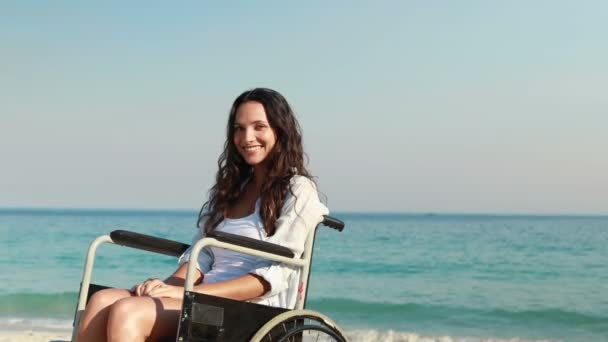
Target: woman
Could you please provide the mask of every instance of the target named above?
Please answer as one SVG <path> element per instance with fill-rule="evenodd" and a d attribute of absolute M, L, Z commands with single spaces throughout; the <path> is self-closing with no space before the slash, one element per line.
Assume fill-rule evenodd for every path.
<path fill-rule="evenodd" d="M 315 185 L 304 165 L 304 156 L 300 127 L 288 103 L 282 95 L 272 89 L 258 88 L 243 93 L 232 104 L 227 127 L 227 139 L 219 159 L 215 185 L 210 189 L 209 198 L 199 213 L 198 230 L 193 241 L 202 238 L 207 232 L 218 230 L 274 243 L 290 248 L 298 257 L 303 251 L 306 237 L 329 211 L 319 200 Z M 77 337 L 78 341 L 154 341 L 176 336 L 190 249 L 180 257 L 178 269 L 166 280 L 149 279 L 129 290 L 119 289 L 103 289 L 92 296 L 83 315 Z M 213 247 L 202 250 L 197 261 L 198 272 L 194 290 L 206 294 L 286 308 L 294 308 L 297 294 L 297 270 L 292 267 L 235 252 Z"/>

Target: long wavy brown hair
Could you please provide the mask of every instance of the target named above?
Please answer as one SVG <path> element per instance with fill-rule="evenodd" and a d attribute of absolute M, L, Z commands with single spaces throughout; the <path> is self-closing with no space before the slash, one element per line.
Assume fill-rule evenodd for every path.
<path fill-rule="evenodd" d="M 275 231 L 275 223 L 281 213 L 282 206 L 288 191 L 291 192 L 290 179 L 297 174 L 313 179 L 305 167 L 301 128 L 287 100 L 279 92 L 266 88 L 257 88 L 246 91 L 236 98 L 231 108 L 227 125 L 227 135 L 223 151 L 217 160 L 219 169 L 216 175 L 216 182 L 209 192 L 209 199 L 202 207 L 199 213 L 197 226 L 204 222 L 204 229 L 206 233 L 215 229 L 224 218 L 225 210 L 235 205 L 242 193 L 243 186 L 253 175 L 253 167 L 245 162 L 234 144 L 234 135 L 236 115 L 239 106 L 245 102 L 254 101 L 263 105 L 270 126 L 276 134 L 276 143 L 267 158 L 269 162 L 265 163 L 267 170 L 266 177 L 260 192 L 260 214 L 267 236 L 273 235 Z"/>

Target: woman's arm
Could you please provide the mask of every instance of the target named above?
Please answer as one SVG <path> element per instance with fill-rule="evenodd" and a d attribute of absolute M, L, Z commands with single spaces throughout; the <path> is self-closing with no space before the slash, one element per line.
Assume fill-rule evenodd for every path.
<path fill-rule="evenodd" d="M 187 270 L 188 266 L 188 261 L 179 266 L 177 270 L 164 281 L 165 284 L 184 287 Z M 203 273 L 198 269 L 196 270 L 195 285 L 201 282 L 203 278 Z"/>
<path fill-rule="evenodd" d="M 186 262 L 178 267 L 178 269 L 163 282 L 159 279 L 155 278 L 148 279 L 142 283 L 134 286 L 131 290 L 135 295 L 140 296 L 144 296 L 148 295 L 151 296 L 152 291 L 157 288 L 167 286 L 171 286 L 181 288 L 179 296 L 181 299 L 181 293 L 182 295 L 186 276 L 188 263 Z M 203 278 L 203 274 L 198 270 L 195 279 L 195 285 L 201 282 Z"/>
<path fill-rule="evenodd" d="M 201 284 L 194 287 L 194 291 L 210 295 L 238 300 L 248 300 L 259 297 L 270 290 L 270 285 L 260 276 L 251 274 L 247 274 L 237 278 L 225 281 L 214 283 Z"/>
<path fill-rule="evenodd" d="M 323 216 L 329 213 L 328 209 L 319 200 L 315 185 L 311 180 L 303 176 L 293 176 L 291 185 L 292 192 L 288 193 L 280 215 L 276 222 L 276 232 L 266 241 L 286 247 L 293 251 L 297 259 L 303 253 L 306 239 L 319 222 L 323 221 Z M 270 297 L 290 287 L 289 280 L 296 270 L 296 267 L 260 258 L 251 274 L 256 275 L 267 281 L 270 286 L 269 291 L 265 293 L 263 297 Z"/>
<path fill-rule="evenodd" d="M 270 285 L 262 277 L 251 274 L 246 275 L 230 280 L 215 283 L 201 284 L 194 286 L 194 291 L 210 295 L 238 300 L 247 300 L 259 297 L 270 290 Z M 148 289 L 144 294 L 153 297 L 161 297 L 182 298 L 184 290 L 184 285 L 186 269 L 183 264 L 173 275 L 164 282 L 157 280 L 156 286 Z M 203 277 L 198 277 L 199 281 Z"/>
<path fill-rule="evenodd" d="M 203 273 L 209 272 L 212 266 L 214 258 L 212 252 L 207 248 L 203 248 L 200 252 L 198 258 L 196 261 L 197 266 L 197 270 Z M 192 242 L 189 248 L 179 257 L 178 262 L 179 265 L 182 266 L 190 261 L 190 257 L 192 249 L 194 244 L 205 236 L 203 232 L 202 228 L 198 228 L 192 239 Z"/>
<path fill-rule="evenodd" d="M 166 297 L 181 298 L 183 294 L 183 289 L 192 248 L 195 243 L 204 237 L 202 229 L 198 228 L 192 239 L 192 245 L 179 257 L 178 262 L 179 268 L 163 282 L 159 279 L 149 279 L 140 284 L 134 286 L 131 290 L 135 295 L 140 296 L 144 295 L 160 297 Z M 204 273 L 209 271 L 213 262 L 213 256 L 207 248 L 205 248 L 199 252 L 198 260 L 195 261 L 197 266 L 197 272 L 194 284 L 202 282 Z M 178 289 L 171 289 L 170 293 L 165 293 L 172 287 L 178 287 Z M 160 292 L 167 295 L 154 295 Z"/>

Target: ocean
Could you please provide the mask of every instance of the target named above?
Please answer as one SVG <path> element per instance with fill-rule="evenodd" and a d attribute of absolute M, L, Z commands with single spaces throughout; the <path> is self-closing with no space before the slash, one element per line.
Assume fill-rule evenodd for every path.
<path fill-rule="evenodd" d="M 342 233 L 322 227 L 316 241 L 309 295 L 308 308 L 322 312 L 336 321 L 354 341 L 407 340 L 413 336 L 428 341 L 608 341 L 608 216 L 595 216 L 391 214 L 331 213 L 347 223 Z M 196 211 L 15 209 L 0 209 L 0 330 L 40 327 L 52 330 L 71 326 L 86 250 L 93 239 L 116 229 L 125 229 L 177 240 L 189 243 L 195 230 Z M 93 276 L 94 283 L 127 288 L 150 277 L 164 278 L 175 269 L 177 261 L 173 258 L 105 244 L 99 249 Z"/>

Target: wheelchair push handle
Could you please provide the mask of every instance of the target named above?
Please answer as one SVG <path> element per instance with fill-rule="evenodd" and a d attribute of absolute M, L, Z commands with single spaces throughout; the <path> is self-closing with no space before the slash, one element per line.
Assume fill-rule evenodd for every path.
<path fill-rule="evenodd" d="M 337 230 L 341 233 L 345 226 L 345 223 L 342 221 L 336 218 L 332 217 L 328 215 L 324 215 L 324 220 L 320 223 L 322 224 L 329 227 Z"/>

